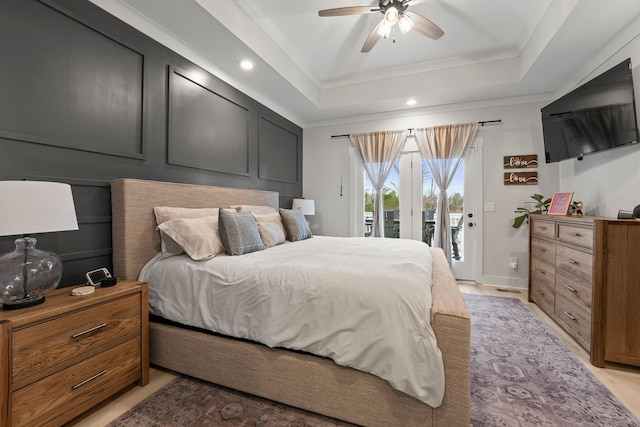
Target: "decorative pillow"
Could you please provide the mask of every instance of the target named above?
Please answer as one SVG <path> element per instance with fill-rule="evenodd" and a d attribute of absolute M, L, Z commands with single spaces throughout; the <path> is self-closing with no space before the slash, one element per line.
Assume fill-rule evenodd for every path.
<path fill-rule="evenodd" d="M 259 215 L 255 213 L 252 214 L 257 224 L 258 230 L 261 237 L 262 241 L 266 248 L 272 247 L 282 243 L 286 240 L 285 232 L 280 215 L 277 211 L 272 213 L 263 215 Z"/>
<path fill-rule="evenodd" d="M 235 205 L 230 208 L 235 209 L 240 213 L 255 213 L 253 214 L 263 215 L 277 212 L 277 210 L 271 206 L 251 205 Z"/>
<path fill-rule="evenodd" d="M 251 213 L 233 213 L 226 210 L 221 210 L 219 217 L 219 231 L 226 253 L 230 255 L 240 255 L 265 249 L 261 239 L 256 222 Z"/>
<path fill-rule="evenodd" d="M 177 219 L 181 219 L 198 218 L 208 216 L 218 216 L 219 208 L 195 208 L 173 207 L 154 207 L 154 212 L 156 219 L 156 224 L 159 225 L 167 221 Z"/>
<path fill-rule="evenodd" d="M 185 252 L 193 259 L 197 261 L 210 259 L 226 252 L 219 235 L 218 217 L 209 215 L 201 218 L 177 219 L 166 221 L 159 225 L 158 228 L 162 235 L 166 235 L 171 239 Z"/>
<path fill-rule="evenodd" d="M 281 208 L 279 211 L 285 229 L 287 234 L 288 240 L 292 241 L 297 241 L 306 239 L 312 237 L 307 221 L 300 209 L 290 210 Z"/>
<path fill-rule="evenodd" d="M 154 212 L 156 219 L 156 223 L 158 226 L 167 221 L 178 219 L 184 219 L 199 218 L 209 216 L 218 216 L 219 208 L 195 208 L 173 207 L 154 207 Z M 167 258 L 173 256 L 178 255 L 184 252 L 181 246 L 166 234 L 161 231 L 161 247 L 163 254 L 163 258 Z"/>

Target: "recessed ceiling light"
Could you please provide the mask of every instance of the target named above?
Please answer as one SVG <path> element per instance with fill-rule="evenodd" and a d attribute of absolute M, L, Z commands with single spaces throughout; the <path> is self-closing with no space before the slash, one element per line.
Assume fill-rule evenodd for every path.
<path fill-rule="evenodd" d="M 417 100 L 412 98 L 412 99 L 407 100 L 406 105 L 411 106 L 415 105 L 417 104 Z"/>
<path fill-rule="evenodd" d="M 242 60 L 240 63 L 241 68 L 245 69 L 246 70 L 250 70 L 254 68 L 254 64 L 252 61 L 248 60 Z"/>

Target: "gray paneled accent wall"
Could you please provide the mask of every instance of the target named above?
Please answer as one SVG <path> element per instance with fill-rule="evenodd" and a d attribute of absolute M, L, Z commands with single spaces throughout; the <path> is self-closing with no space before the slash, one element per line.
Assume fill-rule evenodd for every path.
<path fill-rule="evenodd" d="M 109 181 L 124 177 L 279 191 L 282 207 L 290 207 L 292 199 L 302 195 L 302 129 L 194 64 L 85 0 L 3 0 L 0 4 L 0 117 L 0 179 L 52 180 L 71 183 L 80 229 L 75 231 L 37 235 L 38 247 L 55 251 L 64 260 L 63 286 L 83 283 L 86 270 L 105 266 L 111 268 L 111 209 Z M 12 251 L 14 237 L 1 237 L 0 253 Z M 2 209 L 20 209 L 0 202 L 0 219 Z"/>

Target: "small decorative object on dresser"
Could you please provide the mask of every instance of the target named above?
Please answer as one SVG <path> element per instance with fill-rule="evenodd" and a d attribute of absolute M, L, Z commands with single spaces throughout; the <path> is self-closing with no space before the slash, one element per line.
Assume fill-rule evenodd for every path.
<path fill-rule="evenodd" d="M 148 291 L 146 283 L 122 279 L 116 287 L 98 288 L 90 295 L 72 296 L 72 288 L 61 288 L 50 293 L 43 304 L 17 311 L 0 311 L 0 426 L 60 426 L 134 382 L 144 387 L 149 381 L 148 329 Z"/>
<path fill-rule="evenodd" d="M 568 211 L 571 201 L 573 194 L 572 192 L 556 192 L 553 197 L 548 211 L 548 215 L 566 215 Z"/>
<path fill-rule="evenodd" d="M 583 202 L 581 201 L 574 201 L 569 208 L 568 213 L 568 215 L 581 217 L 583 214 L 582 210 L 583 208 Z"/>
<path fill-rule="evenodd" d="M 640 251 L 640 222 L 593 217 L 547 216 L 531 214 L 530 244 L 529 300 L 534 302 L 590 353 L 591 364 L 603 368 L 606 361 L 640 366 L 640 329 L 629 326 L 640 324 L 640 293 L 637 288 L 640 271 L 637 255 Z"/>

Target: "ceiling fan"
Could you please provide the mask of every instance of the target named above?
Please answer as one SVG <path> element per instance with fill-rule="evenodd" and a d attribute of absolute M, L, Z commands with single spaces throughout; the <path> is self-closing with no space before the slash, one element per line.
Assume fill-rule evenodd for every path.
<path fill-rule="evenodd" d="M 435 40 L 439 39 L 444 33 L 442 29 L 426 18 L 418 14 L 407 11 L 407 7 L 425 0 L 379 0 L 378 7 L 370 6 L 361 6 L 334 8 L 318 11 L 319 17 L 357 15 L 379 12 L 384 15 L 382 19 L 369 35 L 360 51 L 363 53 L 369 52 L 380 39 L 389 37 L 392 27 L 397 23 L 400 29 L 403 34 L 409 31 L 413 28 L 420 33 Z"/>

